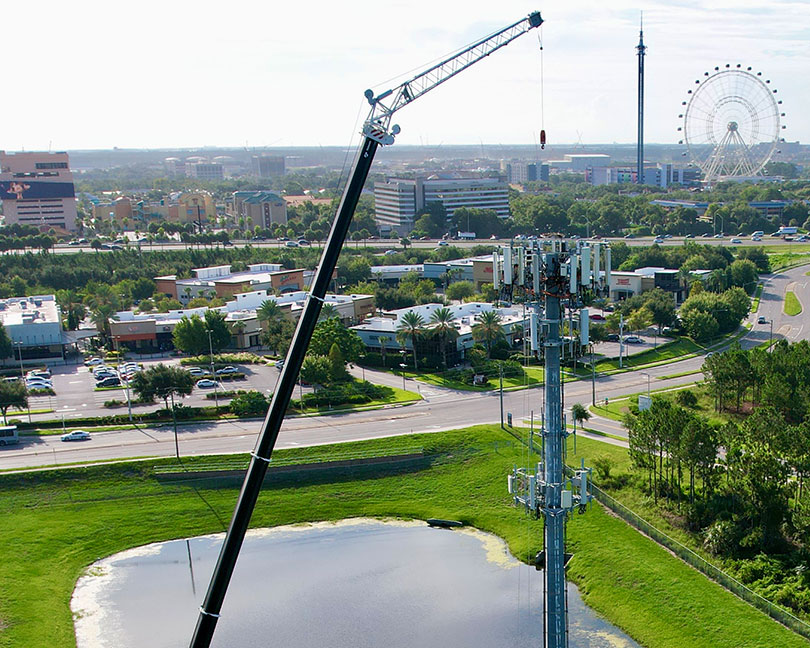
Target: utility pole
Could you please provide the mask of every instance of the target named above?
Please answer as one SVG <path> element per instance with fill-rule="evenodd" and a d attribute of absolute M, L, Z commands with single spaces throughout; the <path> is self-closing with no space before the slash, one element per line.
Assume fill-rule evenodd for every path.
<path fill-rule="evenodd" d="M 593 343 L 591 343 L 591 355 L 592 377 L 592 405 L 596 405 L 595 388 L 595 366 L 593 348 Z"/>
<path fill-rule="evenodd" d="M 501 363 L 499 366 L 499 390 L 500 412 L 500 421 L 501 429 L 504 429 L 504 418 L 503 395 L 503 368 Z"/>
<path fill-rule="evenodd" d="M 620 321 L 619 344 L 619 367 L 623 369 L 623 350 L 624 346 L 623 335 L 623 329 L 624 325 L 623 318 L 623 314 L 620 314 Z"/>

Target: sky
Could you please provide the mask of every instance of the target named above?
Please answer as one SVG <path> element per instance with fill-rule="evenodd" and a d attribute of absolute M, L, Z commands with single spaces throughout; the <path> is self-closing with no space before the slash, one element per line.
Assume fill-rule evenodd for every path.
<path fill-rule="evenodd" d="M 344 146 L 352 144 L 369 109 L 362 95 L 368 87 L 379 93 L 447 54 L 540 10 L 545 21 L 542 30 L 533 30 L 401 110 L 394 119 L 403 128 L 396 143 L 436 147 L 445 144 L 534 144 L 544 128 L 550 143 L 634 143 L 636 139 L 636 50 L 641 11 L 647 48 L 645 140 L 651 143 L 677 143 L 680 106 L 703 73 L 730 62 L 762 71 L 783 101 L 786 140 L 810 142 L 810 1 L 782 0 L 645 1 L 563 0 L 530 3 L 519 0 L 415 0 L 281 1 L 231 0 L 227 2 L 172 0 L 119 3 L 95 0 L 44 0 L 31 9 L 13 12 L 3 31 L 2 50 L 6 59 L 6 85 L 0 99 L 4 123 L 0 149 L 15 150 L 229 146 Z"/>

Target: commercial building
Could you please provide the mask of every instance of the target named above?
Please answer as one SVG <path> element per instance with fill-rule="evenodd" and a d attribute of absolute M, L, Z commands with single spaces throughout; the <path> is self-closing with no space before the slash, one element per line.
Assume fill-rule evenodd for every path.
<path fill-rule="evenodd" d="M 523 331 L 528 329 L 528 318 L 524 318 L 523 308 L 497 308 L 490 303 L 471 302 L 447 307 L 455 317 L 454 325 L 458 334 L 452 349 L 448 349 L 448 364 L 455 364 L 465 358 L 467 353 L 474 345 L 472 329 L 477 323 L 481 313 L 488 311 L 495 311 L 500 315 L 502 328 L 507 341 L 512 345 L 521 338 Z M 359 325 L 351 327 L 363 341 L 369 351 L 379 352 L 384 344 L 390 353 L 401 348 L 396 336 L 403 317 L 410 312 L 418 313 L 426 323 L 428 330 L 431 316 L 438 309 L 445 307 L 441 304 L 427 304 L 385 312 L 379 317 L 369 317 Z M 428 335 L 417 350 L 421 353 L 438 353 L 438 349 L 433 349 Z M 406 339 L 404 349 L 413 350 L 411 341 Z"/>
<path fill-rule="evenodd" d="M 257 316 L 257 311 L 265 301 L 276 301 L 285 317 L 295 321 L 299 318 L 308 298 L 308 292 L 300 291 L 277 296 L 263 289 L 234 295 L 232 300 L 221 307 L 210 309 L 206 307 L 173 310 L 166 313 L 140 313 L 132 311 L 120 311 L 111 322 L 111 334 L 118 344 L 134 350 L 147 351 L 173 349 L 173 330 L 184 317 L 198 316 L 202 318 L 209 309 L 225 315 L 225 320 L 232 333 L 230 348 L 241 349 L 260 346 L 263 329 L 262 323 Z M 374 312 L 373 295 L 325 295 L 324 302 L 334 306 L 338 317 L 346 324 L 354 324 Z"/>
<path fill-rule="evenodd" d="M 527 182 L 538 181 L 548 181 L 550 168 L 548 164 L 537 162 L 514 161 L 508 162 L 501 160 L 501 171 L 506 177 L 508 183 L 513 184 L 523 184 Z"/>
<path fill-rule="evenodd" d="M 237 294 L 251 291 L 266 290 L 282 293 L 299 291 L 306 287 L 303 269 L 285 270 L 281 264 L 260 263 L 248 265 L 247 271 L 231 272 L 232 265 L 226 265 L 192 269 L 193 277 L 188 279 L 177 279 L 176 275 L 170 275 L 155 277 L 156 291 L 177 299 L 184 304 L 197 297 L 214 297 L 228 298 Z"/>
<path fill-rule="evenodd" d="M 643 171 L 644 175 L 643 184 L 665 188 L 673 184 L 678 184 L 684 186 L 700 185 L 701 174 L 700 170 L 694 167 L 677 167 L 671 164 L 659 164 L 655 166 L 646 166 Z M 621 183 L 636 184 L 638 173 L 637 169 L 628 167 L 591 166 L 585 169 L 586 181 L 596 186 Z"/>
<path fill-rule="evenodd" d="M 374 187 L 375 197 L 376 222 L 382 232 L 395 232 L 399 235 L 407 235 L 413 228 L 416 214 L 432 202 L 442 203 L 449 219 L 458 208 L 473 208 L 494 210 L 500 218 L 509 218 L 508 184 L 502 178 L 472 178 L 442 177 L 434 175 L 427 177 L 420 177 L 413 179 L 389 179 L 384 182 L 377 182 Z"/>
<path fill-rule="evenodd" d="M 74 185 L 67 153 L 22 153 L 10 154 L 0 150 L 0 196 L 2 200 L 5 225 L 18 224 L 35 226 L 41 229 L 57 228 L 68 231 L 75 231 L 77 211 Z"/>
<path fill-rule="evenodd" d="M 669 269 L 661 267 L 644 267 L 631 272 L 612 271 L 610 276 L 609 291 L 609 296 L 612 301 L 621 301 L 635 295 L 657 288 L 661 289 L 672 294 L 677 305 L 682 303 L 688 295 L 688 284 L 680 275 L 680 271 L 676 269 Z"/>
<path fill-rule="evenodd" d="M 274 225 L 287 225 L 287 202 L 275 193 L 266 191 L 235 191 L 226 205 L 226 213 L 236 218 L 244 218 L 251 228 L 258 226 L 264 230 Z"/>
<path fill-rule="evenodd" d="M 224 168 L 223 164 L 204 161 L 186 161 L 185 166 L 185 175 L 190 178 L 194 178 L 205 181 L 219 181 L 224 179 Z"/>
<path fill-rule="evenodd" d="M 565 171 L 578 172 L 585 172 L 588 167 L 603 166 L 608 166 L 611 160 L 610 156 L 606 154 L 565 154 L 563 160 L 551 160 L 547 163 L 553 168 Z"/>
<path fill-rule="evenodd" d="M 252 175 L 264 178 L 274 177 L 284 175 L 285 171 L 285 158 L 281 156 L 258 155 L 251 158 L 251 171 Z"/>

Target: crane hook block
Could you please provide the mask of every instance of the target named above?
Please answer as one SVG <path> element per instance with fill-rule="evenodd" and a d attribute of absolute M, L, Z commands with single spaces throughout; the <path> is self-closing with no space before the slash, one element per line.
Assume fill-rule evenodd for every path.
<path fill-rule="evenodd" d="M 529 23 L 531 28 L 535 28 L 541 25 L 543 22 L 540 12 L 532 12 L 528 17 Z"/>
<path fill-rule="evenodd" d="M 544 129 L 540 131 L 540 139 L 541 149 L 544 149 L 546 144 L 546 133 Z"/>
<path fill-rule="evenodd" d="M 374 97 L 374 93 L 371 89 L 367 89 L 364 93 L 364 95 L 367 100 L 369 104 L 373 106 L 375 103 Z"/>

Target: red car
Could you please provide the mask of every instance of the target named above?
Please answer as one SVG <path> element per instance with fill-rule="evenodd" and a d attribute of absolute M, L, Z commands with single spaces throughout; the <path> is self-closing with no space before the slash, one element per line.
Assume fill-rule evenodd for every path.
<path fill-rule="evenodd" d="M 597 321 L 605 321 L 605 317 L 603 315 L 596 313 L 598 314 L 592 314 L 588 317 L 592 320 Z"/>

